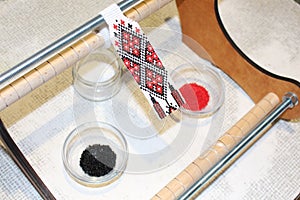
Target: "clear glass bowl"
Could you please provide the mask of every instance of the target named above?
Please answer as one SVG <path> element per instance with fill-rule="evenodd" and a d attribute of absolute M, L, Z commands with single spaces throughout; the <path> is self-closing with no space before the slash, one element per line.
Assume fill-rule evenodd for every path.
<path fill-rule="evenodd" d="M 103 49 L 97 49 L 84 58 L 77 62 L 77 63 L 73 68 L 72 75 L 73 73 L 73 84 L 75 89 L 80 95 L 86 99 L 94 101 L 101 101 L 106 100 L 110 98 L 116 94 L 119 90 L 121 85 L 121 76 L 122 72 L 119 59 L 111 50 Z"/>
<path fill-rule="evenodd" d="M 76 181 L 81 184 L 90 187 L 98 187 L 106 185 L 111 183 L 120 177 L 124 171 L 127 165 L 128 155 L 127 143 L 124 137 L 120 131 L 116 128 L 108 123 L 100 122 L 89 122 L 81 125 L 74 129 L 67 137 L 64 143 L 63 148 L 62 156 L 65 169 L 70 176 Z M 107 174 L 103 176 L 91 176 L 84 172 L 80 165 L 80 159 L 83 152 L 87 147 L 95 144 L 108 145 L 116 155 L 116 162 L 115 166 L 112 171 Z"/>
<path fill-rule="evenodd" d="M 182 113 L 192 117 L 205 117 L 210 116 L 218 110 L 222 105 L 224 101 L 224 96 L 225 90 L 223 82 L 220 76 L 217 71 L 207 64 L 199 63 L 186 63 L 174 69 L 170 74 L 172 80 L 174 85 L 179 92 L 182 96 L 185 102 L 193 102 L 197 105 L 199 101 L 199 109 L 192 108 L 195 106 L 190 106 L 186 104 L 180 107 Z M 197 95 L 194 89 L 190 86 L 184 88 L 188 95 L 183 95 L 182 89 L 184 85 L 186 86 L 191 84 L 195 85 L 199 88 L 207 92 L 201 98 L 206 100 L 201 101 L 199 93 Z"/>

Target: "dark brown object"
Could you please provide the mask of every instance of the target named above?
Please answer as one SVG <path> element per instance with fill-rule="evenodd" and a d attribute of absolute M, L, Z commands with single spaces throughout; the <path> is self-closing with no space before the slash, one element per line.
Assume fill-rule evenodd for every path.
<path fill-rule="evenodd" d="M 234 43 L 226 31 L 223 25 L 218 12 L 218 0 L 176 0 L 180 17 L 183 35 L 183 41 L 193 50 L 202 57 L 211 61 L 215 65 L 221 69 L 239 84 L 252 99 L 256 104 L 266 93 L 273 92 L 279 96 L 283 96 L 289 91 L 294 93 L 300 98 L 300 84 L 297 80 L 290 79 L 273 74 L 263 69 L 247 57 Z M 300 106 L 297 106 L 292 109 L 287 110 L 281 117 L 282 119 L 291 120 L 296 120 L 300 119 Z M 204 48 L 199 50 L 199 43 Z"/>

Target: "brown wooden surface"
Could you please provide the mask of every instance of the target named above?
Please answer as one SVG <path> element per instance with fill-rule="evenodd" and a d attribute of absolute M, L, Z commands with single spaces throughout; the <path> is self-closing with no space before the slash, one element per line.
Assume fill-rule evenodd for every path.
<path fill-rule="evenodd" d="M 240 85 L 256 104 L 267 92 L 275 92 L 280 98 L 288 91 L 295 93 L 300 98 L 300 87 L 295 83 L 272 76 L 270 74 L 255 67 L 255 64 L 248 62 L 233 46 L 225 36 L 218 22 L 214 6 L 216 0 L 176 0 L 180 17 L 183 35 L 183 40 L 188 46 L 205 59 L 209 59 L 212 63 L 221 69 Z M 295 108 L 287 110 L 281 117 L 282 119 L 291 120 L 300 120 L 300 106 L 296 106 Z M 199 49 L 199 43 L 203 48 L 204 49 Z M 195 46 L 195 40 L 198 44 Z"/>

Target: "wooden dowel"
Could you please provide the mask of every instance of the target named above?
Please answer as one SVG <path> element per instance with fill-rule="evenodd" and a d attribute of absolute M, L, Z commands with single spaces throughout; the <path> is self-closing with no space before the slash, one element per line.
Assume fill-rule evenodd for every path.
<path fill-rule="evenodd" d="M 48 80 L 49 80 L 58 74 L 57 73 L 54 68 L 53 65 L 55 63 L 45 62 L 43 63 L 39 66 L 36 69 L 36 70 L 38 73 L 38 74 L 42 79 L 42 83 L 44 83 Z M 31 77 L 27 77 L 27 82 L 29 85 L 28 80 L 30 80 L 31 82 L 32 78 Z"/>
<path fill-rule="evenodd" d="M 132 8 L 124 13 L 125 15 L 126 16 L 131 19 L 135 21 L 140 21 L 140 15 L 138 11 L 137 11 L 135 7 Z"/>
<path fill-rule="evenodd" d="M 144 0 L 144 1 L 150 10 L 152 14 L 154 11 L 161 9 L 159 8 L 163 6 L 159 5 L 161 4 L 159 0 L 154 0 L 156 1 L 150 0 Z"/>
<path fill-rule="evenodd" d="M 141 2 L 141 3 L 137 5 L 134 7 L 137 12 L 138 12 L 139 19 L 136 21 L 140 21 L 145 18 L 146 18 L 146 16 L 150 15 L 151 11 L 147 4 L 145 2 Z"/>
<path fill-rule="evenodd" d="M 277 95 L 273 93 L 269 93 L 259 102 L 243 117 L 223 135 L 218 139 L 216 143 L 209 148 L 205 153 L 197 158 L 190 164 L 170 182 L 161 190 L 156 194 L 155 193 L 153 200 L 158 198 L 162 200 L 167 199 L 175 199 L 178 197 L 193 184 L 199 179 L 213 166 L 225 156 L 241 139 L 247 135 L 249 131 L 255 127 L 274 107 L 279 103 L 279 99 Z M 172 196 L 170 194 L 176 194 Z"/>
<path fill-rule="evenodd" d="M 92 32 L 81 39 L 75 43 L 50 58 L 45 62 L 41 64 L 37 67 L 20 78 L 0 90 L 0 111 L 4 109 L 23 97 L 55 76 L 61 73 L 65 70 L 73 65 L 79 60 L 88 55 L 89 53 L 103 45 L 105 41 L 102 36 Z M 148 16 L 152 13 L 156 11 L 161 7 L 172 1 L 173 0 L 145 0 L 125 12 L 126 16 L 136 21 L 139 21 Z"/>
<path fill-rule="evenodd" d="M 55 76 L 61 73 L 66 69 L 74 64 L 80 59 L 87 55 L 93 50 L 104 44 L 103 39 L 101 40 L 98 35 L 94 33 L 90 33 L 89 35 L 75 43 L 71 46 L 62 51 L 61 53 L 57 54 L 31 71 L 2 89 L 0 92 L 0 110 L 2 110 L 18 100 Z"/>

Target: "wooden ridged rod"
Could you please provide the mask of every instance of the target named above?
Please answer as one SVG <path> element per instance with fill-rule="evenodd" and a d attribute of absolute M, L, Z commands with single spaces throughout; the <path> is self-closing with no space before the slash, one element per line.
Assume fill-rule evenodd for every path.
<path fill-rule="evenodd" d="M 151 200 L 157 200 L 155 199 L 164 200 L 177 199 L 180 195 L 190 187 L 207 172 L 211 168 L 219 161 L 237 144 L 265 117 L 266 117 L 271 110 L 279 103 L 279 99 L 277 95 L 273 93 L 269 93 L 260 101 L 245 115 L 233 126 L 220 137 L 215 144 L 214 144 L 202 155 L 197 158 L 191 163 L 180 173 L 156 194 L 154 196 Z"/>
<path fill-rule="evenodd" d="M 56 76 L 65 70 L 73 65 L 79 60 L 86 56 L 91 52 L 97 48 L 101 47 L 105 42 L 102 36 L 93 32 L 91 33 L 52 57 L 51 58 L 34 69 L 0 90 L 0 111 L 4 109 L 23 97 L 55 76 Z M 128 17 L 136 21 L 140 21 L 159 9 L 173 0 L 145 0 L 136 5 L 125 12 L 124 14 Z"/>
<path fill-rule="evenodd" d="M 91 33 L 75 43 L 71 46 L 62 51 L 54 56 L 31 71 L 5 87 L 0 91 L 0 110 L 4 109 L 38 87 L 40 86 L 55 76 L 56 76 L 74 64 L 80 59 L 84 57 L 89 54 L 89 53 L 103 44 L 104 44 L 104 40 L 95 33 Z"/>

